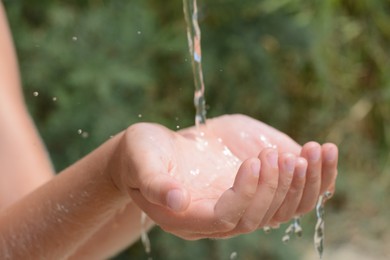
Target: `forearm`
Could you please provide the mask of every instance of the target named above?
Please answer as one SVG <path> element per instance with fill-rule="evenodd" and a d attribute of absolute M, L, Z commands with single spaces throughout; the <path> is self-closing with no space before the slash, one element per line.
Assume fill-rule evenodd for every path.
<path fill-rule="evenodd" d="M 119 191 L 112 181 L 109 173 L 108 162 L 113 155 L 121 136 L 116 136 L 89 155 L 64 171 L 49 182 L 15 203 L 0 213 L 0 259 L 61 259 L 67 257 L 81 245 L 106 222 L 108 218 L 129 201 L 128 196 Z"/>
<path fill-rule="evenodd" d="M 49 158 L 34 126 L 26 111 L 22 111 L 23 108 L 16 108 L 16 106 L 9 106 L 8 108 L 20 109 L 20 111 L 4 111 L 0 105 L 0 198 L 0 210 L 13 203 L 48 181 L 54 176 L 54 171 L 51 165 Z"/>
<path fill-rule="evenodd" d="M 107 259 L 114 256 L 139 239 L 142 232 L 147 232 L 154 224 L 147 216 L 144 223 L 142 223 L 141 216 L 142 212 L 134 202 L 131 202 L 111 216 L 108 222 L 94 234 L 81 246 L 77 250 L 70 259 L 80 260 L 99 259 Z"/>

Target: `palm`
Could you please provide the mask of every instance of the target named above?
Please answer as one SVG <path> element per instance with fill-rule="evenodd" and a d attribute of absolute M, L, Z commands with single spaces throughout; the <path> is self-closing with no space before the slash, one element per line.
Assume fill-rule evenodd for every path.
<path fill-rule="evenodd" d="M 209 128 L 213 131 L 216 136 L 220 136 L 232 152 L 241 159 L 245 159 L 249 157 L 255 157 L 264 147 L 272 147 L 276 148 L 281 152 L 290 152 L 298 155 L 300 153 L 301 147 L 289 137 L 285 134 L 259 121 L 243 115 L 227 115 L 212 119 L 208 123 Z"/>
<path fill-rule="evenodd" d="M 232 186 L 236 174 L 239 166 L 242 161 L 251 157 L 257 157 L 261 150 L 266 147 L 272 147 L 277 148 L 281 151 L 299 154 L 300 146 L 287 136 L 273 128 L 260 122 L 245 116 L 237 115 L 231 116 L 224 116 L 209 120 L 206 126 L 201 126 L 198 130 L 194 127 L 183 130 L 179 133 L 185 138 L 178 138 L 177 144 L 182 150 L 176 158 L 174 176 L 186 184 L 193 194 L 200 198 L 207 196 L 218 198 L 224 190 Z"/>

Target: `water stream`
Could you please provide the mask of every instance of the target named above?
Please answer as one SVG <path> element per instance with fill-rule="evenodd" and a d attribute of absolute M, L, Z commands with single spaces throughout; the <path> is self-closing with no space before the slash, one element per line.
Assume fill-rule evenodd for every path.
<path fill-rule="evenodd" d="M 321 260 L 323 258 L 322 257 L 324 249 L 323 240 L 324 242 L 324 214 L 325 212 L 324 207 L 326 199 L 330 198 L 331 194 L 328 190 L 322 195 L 320 196 L 316 206 L 316 210 L 317 222 L 315 226 L 314 243 L 314 245 L 319 256 Z"/>
<path fill-rule="evenodd" d="M 148 236 L 147 229 L 147 217 L 146 213 L 142 212 L 141 215 L 141 241 L 144 247 L 145 252 L 148 256 L 148 260 L 152 260 L 151 253 L 151 245 L 150 240 Z"/>
<path fill-rule="evenodd" d="M 325 203 L 326 199 L 330 198 L 331 194 L 328 190 L 322 195 L 320 196 L 317 202 L 316 207 L 316 213 L 317 221 L 315 226 L 314 235 L 314 246 L 318 254 L 320 260 L 322 258 L 324 250 L 324 226 L 325 222 L 324 217 L 325 209 L 324 211 Z M 296 235 L 298 237 L 302 237 L 303 230 L 300 224 L 300 217 L 295 217 L 290 225 L 286 228 L 284 236 L 283 235 L 282 240 L 285 244 L 290 240 L 292 235 Z M 270 229 L 263 230 L 267 233 L 269 233 Z"/>
<path fill-rule="evenodd" d="M 198 126 L 206 123 L 206 105 L 204 93 L 205 91 L 202 68 L 201 59 L 202 61 L 201 48 L 201 33 L 198 22 L 198 15 L 197 0 L 183 0 L 183 8 L 187 29 L 187 33 L 188 43 L 192 67 L 193 71 L 195 88 L 194 99 L 194 103 L 196 110 L 195 121 L 195 125 Z"/>

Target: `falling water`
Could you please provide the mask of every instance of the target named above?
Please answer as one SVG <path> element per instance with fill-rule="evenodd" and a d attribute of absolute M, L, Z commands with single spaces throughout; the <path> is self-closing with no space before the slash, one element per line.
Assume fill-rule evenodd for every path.
<path fill-rule="evenodd" d="M 144 247 L 145 251 L 149 257 L 148 256 L 148 260 L 152 260 L 151 255 L 150 257 L 151 251 L 151 244 L 148 236 L 146 224 L 147 217 L 146 213 L 142 212 L 141 215 L 141 240 Z"/>
<path fill-rule="evenodd" d="M 324 208 L 325 200 L 329 198 L 332 194 L 328 191 L 322 195 L 320 196 L 318 201 L 316 207 L 317 222 L 315 227 L 314 244 L 317 251 L 319 255 L 320 259 L 322 259 L 324 248 L 323 242 L 324 238 L 324 215 L 325 211 Z"/>
<path fill-rule="evenodd" d="M 300 224 L 300 217 L 294 217 L 294 218 L 291 224 L 287 227 L 285 231 L 285 235 L 282 237 L 282 241 L 285 243 L 287 243 L 290 239 L 293 234 L 297 236 L 297 237 L 301 237 L 302 235 L 303 230 Z"/>
<path fill-rule="evenodd" d="M 320 196 L 317 202 L 316 207 L 316 211 L 317 221 L 315 226 L 314 241 L 314 245 L 317 252 L 321 260 L 324 251 L 324 247 L 323 243 L 324 239 L 324 226 L 325 222 L 324 217 L 325 210 L 324 209 L 326 199 L 330 198 L 331 194 L 328 190 L 322 195 Z M 300 224 L 300 217 L 295 217 L 290 225 L 286 228 L 284 236 L 283 235 L 282 240 L 286 244 L 290 239 L 293 234 L 301 238 L 303 229 Z M 270 229 L 268 227 L 264 228 L 265 233 L 270 233 Z"/>
<path fill-rule="evenodd" d="M 183 0 L 183 9 L 186 23 L 187 27 L 187 35 L 190 54 L 194 78 L 195 85 L 194 104 L 196 109 L 195 124 L 197 126 L 205 124 L 206 120 L 206 104 L 204 94 L 204 90 L 205 90 L 202 70 L 201 61 L 202 58 L 201 53 L 201 34 L 198 22 L 198 17 L 197 0 Z"/>

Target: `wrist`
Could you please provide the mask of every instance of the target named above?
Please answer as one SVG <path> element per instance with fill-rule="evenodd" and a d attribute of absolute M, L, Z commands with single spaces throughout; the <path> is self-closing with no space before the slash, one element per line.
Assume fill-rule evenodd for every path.
<path fill-rule="evenodd" d="M 129 199 L 130 199 L 128 192 L 128 188 L 125 183 L 126 178 L 128 178 L 129 172 L 126 157 L 126 130 L 116 135 L 109 140 L 109 142 L 112 142 L 114 146 L 108 160 L 105 170 L 106 176 L 108 176 L 113 186 L 120 195 Z"/>

